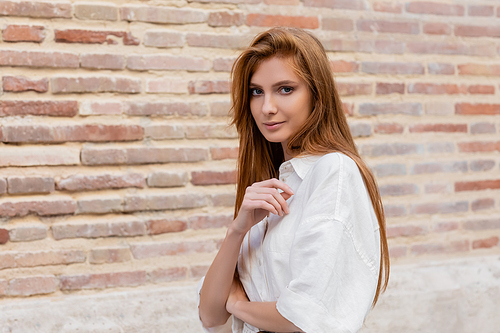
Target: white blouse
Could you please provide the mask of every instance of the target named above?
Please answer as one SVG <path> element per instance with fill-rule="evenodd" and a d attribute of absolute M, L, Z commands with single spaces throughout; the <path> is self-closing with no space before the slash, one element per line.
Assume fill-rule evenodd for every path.
<path fill-rule="evenodd" d="M 376 216 L 359 169 L 353 160 L 341 153 L 331 153 L 323 156 L 310 156 L 290 159 L 279 166 L 280 179 L 293 189 L 295 194 L 287 201 L 290 213 L 282 217 L 272 214 L 257 224 L 247 233 L 241 247 L 238 263 L 239 277 L 251 302 L 277 302 L 276 307 L 280 314 L 303 331 L 309 333 L 357 333 L 371 307 L 376 291 L 380 260 L 380 245 L 379 228 Z M 222 326 L 204 331 L 214 333 L 253 333 L 261 330 L 237 319 L 233 318 L 231 330 L 229 322 Z"/>

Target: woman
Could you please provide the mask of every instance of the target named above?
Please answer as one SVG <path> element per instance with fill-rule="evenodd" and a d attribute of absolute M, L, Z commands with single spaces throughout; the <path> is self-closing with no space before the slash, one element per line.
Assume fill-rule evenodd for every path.
<path fill-rule="evenodd" d="M 237 193 L 234 218 L 219 251 L 204 279 L 200 293 L 199 314 L 205 330 L 211 332 L 230 332 L 232 314 L 232 332 L 309 332 L 313 333 L 358 332 L 367 314 L 388 284 L 389 261 L 382 204 L 374 177 L 359 155 L 349 130 L 326 54 L 319 40 L 303 30 L 290 28 L 274 28 L 258 35 L 236 61 L 232 71 L 233 121 L 240 135 Z"/>

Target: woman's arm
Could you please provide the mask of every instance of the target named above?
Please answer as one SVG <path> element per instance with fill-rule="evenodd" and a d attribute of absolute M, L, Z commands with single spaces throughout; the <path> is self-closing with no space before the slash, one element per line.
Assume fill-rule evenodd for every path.
<path fill-rule="evenodd" d="M 246 189 L 246 192 L 238 215 L 229 227 L 225 238 L 217 255 L 207 273 L 201 291 L 200 296 L 199 315 L 204 327 L 211 327 L 223 325 L 231 315 L 226 309 L 226 304 L 231 288 L 240 248 L 245 235 L 251 227 L 259 222 L 271 212 L 281 216 L 289 211 L 286 201 L 294 192 L 284 183 L 276 179 L 272 179 L 256 183 Z M 281 194 L 278 189 L 283 191 Z"/>

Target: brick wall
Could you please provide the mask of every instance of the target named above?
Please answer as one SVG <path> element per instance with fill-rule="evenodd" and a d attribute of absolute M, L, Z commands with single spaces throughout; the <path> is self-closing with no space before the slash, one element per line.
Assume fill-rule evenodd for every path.
<path fill-rule="evenodd" d="M 191 283 L 204 274 L 231 219 L 234 191 L 237 138 L 226 117 L 229 106 L 229 69 L 239 50 L 258 32 L 274 25 L 292 25 L 312 30 L 322 41 L 327 49 L 354 136 L 363 155 L 377 175 L 386 209 L 391 254 L 394 265 L 476 256 L 498 255 L 500 230 L 500 3 L 491 0 L 459 1 L 293 0 L 218 0 L 116 1 L 103 2 L 57 1 L 0 1 L 0 69 L 1 73 L 0 124 L 0 302 L 8 302 L 15 298 L 64 296 L 102 293 L 104 289 L 122 291 Z"/>

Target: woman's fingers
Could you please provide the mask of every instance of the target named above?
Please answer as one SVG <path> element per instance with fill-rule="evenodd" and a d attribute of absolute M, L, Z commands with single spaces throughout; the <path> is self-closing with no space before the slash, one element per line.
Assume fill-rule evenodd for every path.
<path fill-rule="evenodd" d="M 259 187 L 263 187 L 279 189 L 288 194 L 293 195 L 294 193 L 292 189 L 286 184 L 278 179 L 272 178 L 273 179 L 266 180 L 261 182 L 255 183 L 251 186 Z"/>
<path fill-rule="evenodd" d="M 286 200 L 292 195 L 286 192 L 281 192 L 275 188 L 252 186 L 247 189 L 246 197 L 255 201 L 262 200 L 269 203 L 274 206 L 277 212 L 271 211 L 273 213 L 281 216 L 289 213 L 288 204 L 287 206 Z"/>

